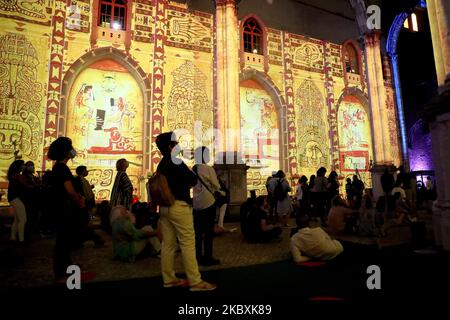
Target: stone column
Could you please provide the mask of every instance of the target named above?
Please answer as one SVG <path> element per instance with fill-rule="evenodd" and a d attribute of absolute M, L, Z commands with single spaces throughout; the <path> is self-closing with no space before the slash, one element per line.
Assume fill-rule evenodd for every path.
<path fill-rule="evenodd" d="M 441 89 L 441 94 L 435 98 L 428 104 L 420 115 L 428 121 L 432 140 L 432 148 L 435 171 L 437 196 L 437 200 L 433 206 L 433 224 L 435 241 L 438 246 L 442 246 L 444 250 L 450 251 L 450 164 L 450 105 L 450 73 L 445 84 Z"/>
<path fill-rule="evenodd" d="M 384 194 L 381 188 L 380 178 L 383 173 L 386 166 L 391 166 L 393 161 L 390 139 L 387 102 L 385 86 L 383 76 L 383 63 L 381 55 L 380 40 L 380 33 L 376 31 L 367 33 L 364 38 L 366 63 L 367 69 L 366 75 L 367 77 L 372 125 L 372 134 L 374 150 L 374 165 L 372 168 L 373 194 L 375 199 Z"/>
<path fill-rule="evenodd" d="M 220 173 L 230 192 L 230 203 L 229 210 L 231 215 L 238 215 L 240 206 L 247 198 L 247 179 L 246 172 L 248 168 L 242 160 L 240 152 L 241 148 L 240 97 L 239 68 L 239 26 L 237 14 L 237 0 L 215 0 L 216 6 L 215 20 L 216 26 L 216 49 L 215 53 L 216 65 L 216 107 L 215 122 L 221 138 L 216 144 L 216 148 L 217 154 L 215 168 L 219 175 Z"/>
<path fill-rule="evenodd" d="M 217 106 L 216 123 L 223 136 L 223 140 L 218 147 L 220 152 L 228 151 L 239 152 L 241 147 L 240 122 L 240 107 L 239 72 L 239 27 L 237 15 L 237 5 L 236 0 L 216 0 L 216 59 L 217 101 L 216 99 Z"/>
<path fill-rule="evenodd" d="M 444 85 L 446 76 L 450 73 L 450 2 L 447 0 L 427 0 L 428 13 L 429 17 L 434 53 L 436 67 L 438 80 L 438 85 L 440 86 Z"/>

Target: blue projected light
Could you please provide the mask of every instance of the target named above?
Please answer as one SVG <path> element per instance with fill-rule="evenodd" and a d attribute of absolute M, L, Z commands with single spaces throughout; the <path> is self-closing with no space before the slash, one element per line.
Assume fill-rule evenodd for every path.
<path fill-rule="evenodd" d="M 393 72 L 393 77 L 396 94 L 397 110 L 399 120 L 400 128 L 401 139 L 403 159 L 406 164 L 408 160 L 408 154 L 407 137 L 403 104 L 401 85 L 399 70 L 397 50 L 397 44 L 401 28 L 403 27 L 404 22 L 410 14 L 407 13 L 402 13 L 397 15 L 389 31 L 387 43 L 387 52 L 391 59 L 392 66 Z"/>

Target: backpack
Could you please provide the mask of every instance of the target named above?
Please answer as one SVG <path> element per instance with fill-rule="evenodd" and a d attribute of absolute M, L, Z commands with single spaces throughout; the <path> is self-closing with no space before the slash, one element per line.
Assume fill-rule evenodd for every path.
<path fill-rule="evenodd" d="M 148 184 L 149 193 L 151 197 L 151 201 L 160 206 L 170 206 L 174 204 L 175 198 L 172 193 L 169 187 L 166 176 L 159 172 L 154 173 L 149 179 Z"/>
<path fill-rule="evenodd" d="M 286 197 L 287 195 L 287 191 L 283 186 L 283 181 L 285 180 L 280 179 L 274 189 L 274 192 L 273 192 L 275 200 L 279 201 L 283 201 Z"/>

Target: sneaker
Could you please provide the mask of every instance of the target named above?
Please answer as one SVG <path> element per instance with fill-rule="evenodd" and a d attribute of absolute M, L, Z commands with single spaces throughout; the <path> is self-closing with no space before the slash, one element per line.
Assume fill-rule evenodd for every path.
<path fill-rule="evenodd" d="M 190 286 L 189 285 L 189 281 L 186 279 L 178 279 L 176 280 L 168 283 L 164 283 L 164 288 L 184 287 Z"/>
<path fill-rule="evenodd" d="M 198 284 L 194 286 L 190 287 L 190 291 L 193 292 L 211 291 L 215 290 L 217 287 L 216 285 L 208 283 L 209 282 L 203 281 Z"/>

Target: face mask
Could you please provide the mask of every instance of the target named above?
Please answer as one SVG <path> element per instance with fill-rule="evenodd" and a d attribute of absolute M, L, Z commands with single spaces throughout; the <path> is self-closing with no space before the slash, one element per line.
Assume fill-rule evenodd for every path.
<path fill-rule="evenodd" d="M 181 147 L 180 147 L 178 143 L 177 145 L 175 145 L 171 152 L 171 155 L 174 156 L 178 156 L 182 151 Z"/>
<path fill-rule="evenodd" d="M 69 157 L 71 159 L 75 158 L 77 154 L 76 150 L 72 148 L 69 152 L 68 158 Z"/>
<path fill-rule="evenodd" d="M 25 164 L 24 166 L 23 164 L 20 168 L 20 170 L 21 172 L 25 170 L 26 168 Z"/>
<path fill-rule="evenodd" d="M 27 171 L 32 173 L 33 172 L 35 171 L 35 167 L 33 166 L 29 166 L 28 168 L 27 166 Z"/>

